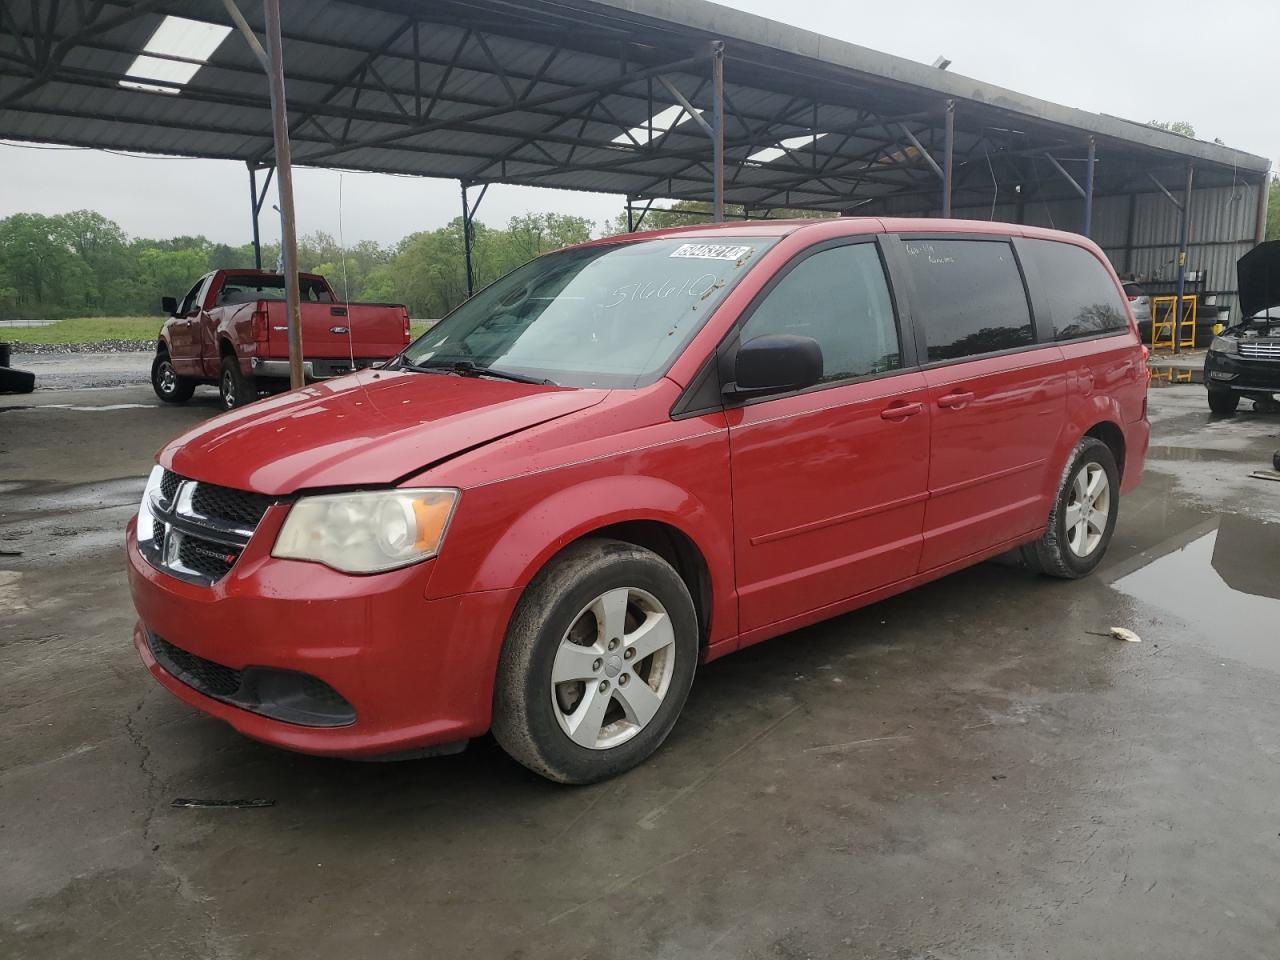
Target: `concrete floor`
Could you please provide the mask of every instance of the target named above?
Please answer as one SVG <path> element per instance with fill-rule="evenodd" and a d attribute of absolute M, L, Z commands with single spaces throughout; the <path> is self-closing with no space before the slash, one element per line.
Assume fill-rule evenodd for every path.
<path fill-rule="evenodd" d="M 119 538 L 155 448 L 179 429 L 215 413 L 212 395 L 184 408 L 159 408 L 144 386 L 0 397 L 0 726 L 0 958 L 609 958 L 910 958 L 1277 957 L 1280 943 L 1280 483 L 1248 479 L 1280 445 L 1280 418 L 1247 413 L 1212 421 L 1199 386 L 1152 391 L 1155 449 L 1144 488 L 1125 501 L 1111 555 L 1092 579 L 1064 584 L 988 563 L 893 600 L 753 648 L 701 670 L 684 716 L 665 748 L 645 766 L 608 784 L 570 790 L 536 779 L 483 740 L 455 758 L 366 765 L 291 755 L 253 743 L 175 700 L 144 673 L 133 650 Z M 174 809 L 174 798 L 274 800 L 267 809 Z M 1116 624 L 1137 631 L 1141 645 L 1095 636 Z"/>

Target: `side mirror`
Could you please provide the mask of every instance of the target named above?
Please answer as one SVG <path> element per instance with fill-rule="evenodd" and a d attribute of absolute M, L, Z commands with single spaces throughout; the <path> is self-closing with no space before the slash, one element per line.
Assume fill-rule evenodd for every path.
<path fill-rule="evenodd" d="M 178 308 L 178 303 L 175 297 L 170 296 L 166 296 L 162 298 L 162 311 L 167 315 L 171 316 L 176 315 Z"/>
<path fill-rule="evenodd" d="M 726 386 L 724 392 L 728 397 L 746 397 L 802 389 L 817 383 L 823 378 L 823 359 L 821 347 L 814 338 L 791 335 L 766 335 L 751 339 L 740 346 L 736 356 L 734 381 Z"/>

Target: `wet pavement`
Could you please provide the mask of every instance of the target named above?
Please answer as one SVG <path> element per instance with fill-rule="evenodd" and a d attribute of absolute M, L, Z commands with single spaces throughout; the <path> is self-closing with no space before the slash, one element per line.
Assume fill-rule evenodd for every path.
<path fill-rule="evenodd" d="M 146 676 L 133 651 L 119 540 L 155 448 L 173 433 L 216 412 L 213 396 L 186 407 L 160 407 L 145 386 L 0 398 L 0 958 L 202 957 L 767 958 L 1277 957 L 1280 947 L 1280 483 L 1250 478 L 1280 445 L 1280 416 L 1210 417 L 1200 386 L 1152 392 L 1153 450 L 1144 487 L 1124 501 L 1110 556 L 1091 579 L 1064 584 L 991 562 L 866 609 L 749 649 L 701 670 L 683 718 L 663 750 L 643 767 L 607 784 L 577 789 L 553 786 L 522 770 L 486 740 L 455 757 L 383 765 L 299 757 L 253 743 L 178 702 Z M 274 806 L 245 809 L 173 808 L 172 800 L 272 799 Z M 1140 645 L 1097 636 L 1115 625 L 1136 631 Z"/>

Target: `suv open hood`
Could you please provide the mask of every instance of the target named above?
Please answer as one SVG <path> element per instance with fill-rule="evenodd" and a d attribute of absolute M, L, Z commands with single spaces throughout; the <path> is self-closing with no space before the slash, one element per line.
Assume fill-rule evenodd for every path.
<path fill-rule="evenodd" d="M 225 486 L 276 495 L 316 488 L 389 484 L 457 454 L 529 428 L 592 406 L 608 395 L 606 390 L 560 388 L 453 375 L 369 370 L 264 400 L 214 419 L 174 439 L 159 452 L 159 464 L 186 477 Z"/>
<path fill-rule="evenodd" d="M 1241 318 L 1246 321 L 1261 311 L 1280 305 L 1280 239 L 1261 243 L 1237 261 L 1238 284 Z"/>

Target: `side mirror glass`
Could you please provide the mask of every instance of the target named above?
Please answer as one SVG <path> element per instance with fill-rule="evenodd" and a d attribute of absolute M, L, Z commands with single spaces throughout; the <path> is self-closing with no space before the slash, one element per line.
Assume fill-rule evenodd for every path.
<path fill-rule="evenodd" d="M 162 311 L 167 315 L 171 316 L 176 315 L 178 308 L 178 303 L 175 297 L 170 296 L 166 296 L 162 298 Z"/>
<path fill-rule="evenodd" d="M 766 335 L 751 339 L 740 346 L 735 361 L 735 380 L 725 388 L 726 394 L 739 397 L 791 391 L 805 388 L 821 381 L 823 372 L 823 359 L 821 347 L 815 339 L 803 336 L 787 335 Z"/>

